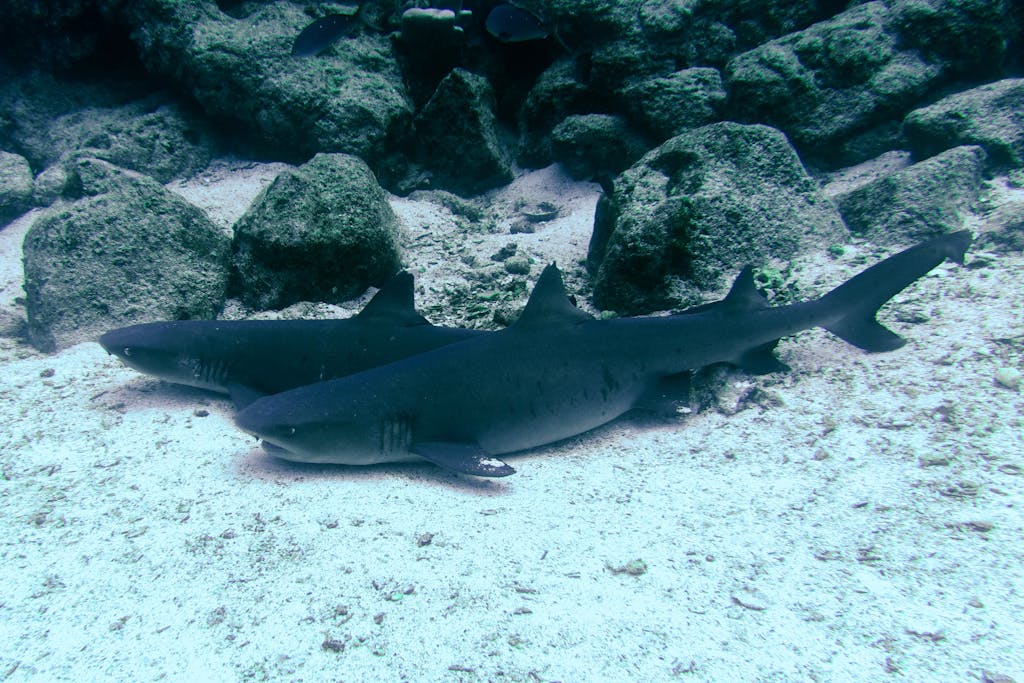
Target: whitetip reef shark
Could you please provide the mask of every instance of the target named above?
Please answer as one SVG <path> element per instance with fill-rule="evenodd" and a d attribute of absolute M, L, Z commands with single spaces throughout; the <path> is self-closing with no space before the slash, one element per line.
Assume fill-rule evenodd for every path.
<path fill-rule="evenodd" d="M 868 353 L 897 349 L 906 342 L 874 319 L 881 305 L 948 258 L 961 263 L 972 236 L 963 231 L 936 237 L 883 260 L 818 299 L 771 308 L 755 286 L 751 268 L 744 268 L 723 301 L 672 316 L 598 320 L 573 306 L 565 294 L 560 274 L 554 263 L 543 271 L 520 318 L 507 328 L 338 379 L 290 390 L 257 400 L 235 416 L 238 427 L 257 436 L 274 455 L 292 461 L 354 465 L 425 460 L 457 472 L 490 477 L 507 476 L 515 471 L 496 456 L 539 446 L 585 432 L 624 414 L 667 378 L 713 363 L 726 362 L 757 374 L 788 369 L 772 354 L 779 338 L 820 326 Z"/>
<path fill-rule="evenodd" d="M 163 380 L 229 394 L 238 409 L 263 396 L 351 374 L 485 333 L 478 330 L 433 326 L 414 309 L 413 276 L 403 270 L 386 283 L 357 315 L 346 319 L 316 320 L 247 320 L 237 321 L 195 320 L 143 323 L 109 331 L 99 338 L 99 343 L 128 366 Z"/>

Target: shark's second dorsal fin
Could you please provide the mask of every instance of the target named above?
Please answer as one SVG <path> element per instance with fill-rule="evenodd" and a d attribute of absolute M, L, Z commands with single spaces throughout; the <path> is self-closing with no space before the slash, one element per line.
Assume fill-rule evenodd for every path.
<path fill-rule="evenodd" d="M 552 263 L 545 268 L 533 289 L 527 304 L 515 325 L 519 326 L 557 322 L 580 322 L 594 319 L 591 315 L 573 305 L 566 294 L 560 272 L 556 264 Z"/>
<path fill-rule="evenodd" d="M 385 319 L 396 324 L 407 326 L 430 324 L 415 309 L 414 300 L 413 275 L 406 271 L 400 271 L 380 289 L 356 316 L 361 319 Z"/>
<path fill-rule="evenodd" d="M 681 311 L 678 315 L 712 312 L 724 313 L 754 310 L 768 307 L 768 302 L 764 295 L 757 288 L 754 279 L 752 266 L 748 265 L 744 267 L 738 275 L 726 297 L 719 301 L 698 305 Z"/>
<path fill-rule="evenodd" d="M 719 303 L 724 310 L 752 310 L 768 307 L 768 302 L 764 295 L 757 289 L 754 279 L 752 266 L 747 265 L 740 272 L 726 297 Z"/>

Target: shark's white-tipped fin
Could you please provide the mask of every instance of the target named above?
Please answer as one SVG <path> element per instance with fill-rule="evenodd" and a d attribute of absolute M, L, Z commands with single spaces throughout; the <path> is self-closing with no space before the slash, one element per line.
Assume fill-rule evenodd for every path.
<path fill-rule="evenodd" d="M 594 317 L 576 307 L 566 294 L 560 272 L 555 263 L 551 263 L 544 269 L 533 290 L 526 306 L 515 325 L 518 326 L 573 321 L 580 322 L 593 319 Z"/>
<path fill-rule="evenodd" d="M 412 274 L 405 271 L 400 271 L 380 289 L 356 316 L 361 319 L 380 319 L 405 326 L 409 326 L 429 324 L 427 320 L 415 310 L 414 295 L 414 282 Z"/>

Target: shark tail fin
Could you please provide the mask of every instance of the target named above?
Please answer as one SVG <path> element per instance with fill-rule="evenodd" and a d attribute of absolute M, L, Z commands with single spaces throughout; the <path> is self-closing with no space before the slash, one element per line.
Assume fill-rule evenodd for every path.
<path fill-rule="evenodd" d="M 905 344 L 905 340 L 879 323 L 875 318 L 878 310 L 890 299 L 948 258 L 962 265 L 965 252 L 973 239 L 968 231 L 959 231 L 934 238 L 898 253 L 867 269 L 822 297 L 819 302 L 827 311 L 845 311 L 839 319 L 824 325 L 827 330 L 851 344 L 869 352 L 879 352 L 897 349 Z"/>

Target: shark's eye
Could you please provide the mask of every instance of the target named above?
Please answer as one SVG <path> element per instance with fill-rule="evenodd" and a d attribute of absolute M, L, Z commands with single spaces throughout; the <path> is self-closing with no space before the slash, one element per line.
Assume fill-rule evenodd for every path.
<path fill-rule="evenodd" d="M 286 429 L 287 434 L 290 436 L 294 435 L 297 431 L 296 427 L 292 426 L 288 426 Z"/>
<path fill-rule="evenodd" d="M 132 347 L 124 347 L 123 351 L 123 355 L 126 357 L 130 357 L 133 353 L 133 351 Z"/>

